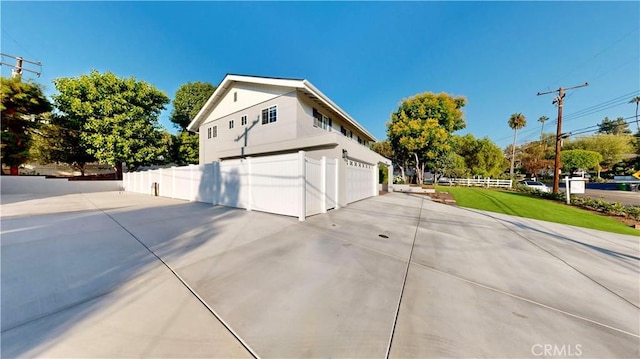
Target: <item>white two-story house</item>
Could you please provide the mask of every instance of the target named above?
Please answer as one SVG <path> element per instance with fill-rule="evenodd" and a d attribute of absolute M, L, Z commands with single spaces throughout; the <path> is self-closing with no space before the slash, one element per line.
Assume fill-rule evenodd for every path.
<path fill-rule="evenodd" d="M 200 133 L 200 163 L 249 156 L 255 156 L 305 150 L 312 159 L 324 156 L 332 158 L 343 158 L 343 148 L 350 159 L 370 164 L 388 164 L 388 160 L 367 148 L 370 143 L 376 141 L 375 137 L 308 81 L 299 79 L 286 79 L 236 75 L 228 74 L 187 128 Z"/>
<path fill-rule="evenodd" d="M 333 159 L 341 159 L 340 165 L 345 167 L 356 166 L 373 168 L 379 165 L 390 166 L 390 161 L 369 149 L 369 144 L 377 140 L 373 135 L 307 80 L 249 76 L 228 74 L 189 125 L 187 130 L 199 132 L 199 155 L 200 164 L 223 160 L 297 152 L 303 150 L 308 158 L 319 159 L 323 157 Z M 348 181 L 346 176 L 342 182 Z"/>

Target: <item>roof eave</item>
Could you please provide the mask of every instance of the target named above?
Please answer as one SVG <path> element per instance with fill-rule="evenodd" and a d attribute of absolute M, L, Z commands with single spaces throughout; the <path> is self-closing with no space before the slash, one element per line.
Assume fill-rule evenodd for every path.
<path fill-rule="evenodd" d="M 326 105 L 330 107 L 334 111 L 341 115 L 346 119 L 360 131 L 366 135 L 370 137 L 370 139 L 376 142 L 378 141 L 376 137 L 368 131 L 362 126 L 345 111 L 341 108 L 314 86 L 307 80 L 303 80 L 306 90 L 312 93 L 316 96 L 324 101 Z"/>

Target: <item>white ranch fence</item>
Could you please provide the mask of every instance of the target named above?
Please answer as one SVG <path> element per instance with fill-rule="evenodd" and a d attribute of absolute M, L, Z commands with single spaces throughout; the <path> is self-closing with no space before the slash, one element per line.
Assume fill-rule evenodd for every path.
<path fill-rule="evenodd" d="M 450 184 L 448 185 L 467 186 L 492 187 L 512 188 L 513 184 L 513 180 L 506 180 L 486 178 L 480 178 L 476 179 L 470 178 L 464 179 L 449 179 L 446 181 L 440 181 L 439 184 L 443 185 Z"/>
<path fill-rule="evenodd" d="M 123 186 L 126 191 L 222 205 L 298 217 L 301 221 L 307 216 L 325 212 L 330 209 L 337 208 L 340 188 L 339 177 L 339 164 L 337 159 L 328 159 L 324 157 L 320 160 L 306 158 L 303 150 L 297 153 L 280 155 L 229 160 L 202 165 L 194 165 L 136 172 L 124 173 Z M 347 203 L 377 195 L 376 166 L 351 164 L 347 166 Z"/>

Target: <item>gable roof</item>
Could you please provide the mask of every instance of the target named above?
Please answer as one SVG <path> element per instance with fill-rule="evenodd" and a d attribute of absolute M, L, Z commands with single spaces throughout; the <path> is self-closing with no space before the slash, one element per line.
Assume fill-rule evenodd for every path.
<path fill-rule="evenodd" d="M 264 77 L 231 74 L 227 74 L 207 101 L 188 126 L 187 130 L 192 131 L 196 131 L 205 119 L 208 114 L 214 109 L 227 91 L 230 88 L 237 82 L 251 83 L 276 86 L 287 87 L 298 89 L 307 95 L 317 100 L 341 116 L 349 123 L 362 132 L 372 140 L 377 141 L 375 137 L 354 119 L 307 80 L 302 79 Z"/>

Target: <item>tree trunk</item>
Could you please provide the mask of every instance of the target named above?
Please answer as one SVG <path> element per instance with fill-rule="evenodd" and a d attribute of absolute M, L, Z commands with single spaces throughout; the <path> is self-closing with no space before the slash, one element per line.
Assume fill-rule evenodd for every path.
<path fill-rule="evenodd" d="M 416 162 L 415 166 L 416 170 L 416 180 L 417 184 L 421 184 L 423 183 L 423 179 L 424 173 L 421 169 L 422 165 L 421 167 L 417 154 L 418 153 L 414 153 L 415 158 Z"/>
<path fill-rule="evenodd" d="M 116 174 L 115 172 L 116 178 L 114 179 L 118 180 L 121 180 L 123 176 L 122 175 L 123 170 L 122 163 L 123 162 L 119 162 L 114 166 L 115 168 Z"/>
<path fill-rule="evenodd" d="M 514 129 L 514 140 L 512 146 L 511 166 L 510 169 L 510 176 L 513 180 L 514 175 L 514 171 L 515 155 L 515 149 L 517 138 L 517 129 Z"/>

